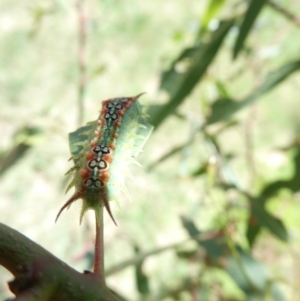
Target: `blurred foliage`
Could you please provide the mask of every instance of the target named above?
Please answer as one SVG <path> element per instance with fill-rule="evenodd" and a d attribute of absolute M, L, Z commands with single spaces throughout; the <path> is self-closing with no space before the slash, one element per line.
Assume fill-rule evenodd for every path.
<path fill-rule="evenodd" d="M 42 137 L 41 132 L 39 128 L 29 127 L 24 127 L 16 132 L 13 137 L 13 146 L 9 149 L 0 154 L 0 176 L 8 169 L 18 162 L 34 144 L 38 142 L 39 137 Z"/>
<path fill-rule="evenodd" d="M 143 4 L 133 0 L 129 3 L 112 1 L 87 1 L 87 72 L 88 76 L 84 104 L 88 117 L 93 121 L 101 99 L 148 91 L 148 115 L 156 130 L 145 149 L 141 160 L 149 172 L 137 171 L 138 185 L 134 186 L 133 198 L 140 201 L 124 206 L 119 230 L 107 226 L 107 281 L 123 300 L 201 301 L 220 300 L 277 300 L 299 300 L 300 241 L 299 202 L 300 178 L 300 137 L 298 93 L 300 84 L 299 23 L 300 4 L 297 0 L 249 1 L 208 0 L 187 5 L 186 1 L 154 1 Z M 65 222 L 62 233 L 52 225 L 56 211 L 62 203 L 63 170 L 68 168 L 63 162 L 68 157 L 67 132 L 74 131 L 77 109 L 75 99 L 80 76 L 76 51 L 77 43 L 76 2 L 42 0 L 19 6 L 3 0 L 1 28 L 4 34 L 1 38 L 0 61 L 3 69 L 0 73 L 2 143 L 0 169 L 2 184 L 1 219 L 23 230 L 67 261 L 79 269 L 91 267 L 91 222 L 80 228 L 72 219 Z M 7 296 L 7 291 L 0 285 L 0 295 Z M 54 237 L 43 235 L 49 228 Z M 14 23 L 19 17 L 21 26 Z"/>

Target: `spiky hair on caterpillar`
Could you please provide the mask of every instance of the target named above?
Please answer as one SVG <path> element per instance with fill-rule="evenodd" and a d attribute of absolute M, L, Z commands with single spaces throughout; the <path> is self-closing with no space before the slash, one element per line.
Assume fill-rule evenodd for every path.
<path fill-rule="evenodd" d="M 79 199 L 83 199 L 83 203 L 80 216 L 80 223 L 85 212 L 90 209 L 99 211 L 100 207 L 104 206 L 115 224 L 116 224 L 110 208 L 109 201 L 114 199 L 118 204 L 118 199 L 121 191 L 128 195 L 124 182 L 124 176 L 130 175 L 128 167 L 130 163 L 138 163 L 134 158 L 139 154 L 150 135 L 154 127 L 148 123 L 139 103 L 138 99 L 143 93 L 133 97 L 121 97 L 109 99 L 102 102 L 102 108 L 99 116 L 96 121 L 90 122 L 86 125 L 69 134 L 69 143 L 74 165 L 66 174 L 73 172 L 73 178 L 66 191 L 75 186 L 75 191 L 73 195 L 62 207 L 57 215 L 56 221 L 65 208 L 69 207 L 74 202 Z"/>

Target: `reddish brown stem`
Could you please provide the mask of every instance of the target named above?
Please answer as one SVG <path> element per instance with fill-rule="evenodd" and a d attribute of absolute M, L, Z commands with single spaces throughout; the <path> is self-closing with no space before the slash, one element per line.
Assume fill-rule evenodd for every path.
<path fill-rule="evenodd" d="M 98 275 L 102 283 L 105 283 L 104 264 L 104 239 L 103 234 L 104 230 L 103 219 L 103 208 L 101 205 L 100 211 L 96 210 L 95 212 L 96 228 L 95 247 L 94 262 L 94 273 Z"/>

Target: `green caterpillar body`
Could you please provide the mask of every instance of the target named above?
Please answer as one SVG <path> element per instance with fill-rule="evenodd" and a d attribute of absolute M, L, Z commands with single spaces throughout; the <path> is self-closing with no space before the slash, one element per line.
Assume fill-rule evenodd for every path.
<path fill-rule="evenodd" d="M 143 94 L 140 94 L 134 97 L 122 97 L 110 99 L 102 102 L 102 108 L 98 119 L 79 129 L 69 135 L 70 146 L 74 165 L 69 172 L 74 172 L 73 178 L 67 190 L 75 185 L 75 192 L 72 197 L 68 200 L 60 210 L 56 218 L 56 221 L 63 210 L 78 199 L 83 199 L 83 205 L 80 220 L 86 210 L 91 209 L 97 210 L 103 205 L 116 225 L 115 220 L 110 209 L 109 200 L 117 200 L 120 190 L 126 193 L 127 191 L 124 184 L 124 176 L 128 174 L 128 165 L 133 162 L 137 162 L 133 159 L 138 155 L 153 129 L 151 125 L 147 123 L 137 99 Z"/>

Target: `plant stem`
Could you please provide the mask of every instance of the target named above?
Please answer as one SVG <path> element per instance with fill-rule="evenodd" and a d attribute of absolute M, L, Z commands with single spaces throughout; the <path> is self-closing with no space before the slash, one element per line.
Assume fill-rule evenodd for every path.
<path fill-rule="evenodd" d="M 103 221 L 103 205 L 99 210 L 95 210 L 96 230 L 95 244 L 94 263 L 94 273 L 98 275 L 102 283 L 105 283 L 104 266 L 104 239 L 103 234 L 104 230 Z"/>
<path fill-rule="evenodd" d="M 78 126 L 82 125 L 84 117 L 84 99 L 86 90 L 87 82 L 87 69 L 86 64 L 87 66 L 86 57 L 87 23 L 87 15 L 84 8 L 84 0 L 78 0 L 77 3 L 78 27 L 78 60 L 79 74 L 78 99 Z"/>
<path fill-rule="evenodd" d="M 94 263 L 94 273 L 98 275 L 101 282 L 105 284 L 104 265 L 104 252 L 103 223 L 103 205 L 99 210 L 95 210 L 96 230 L 95 246 Z"/>
<path fill-rule="evenodd" d="M 296 13 L 295 15 L 293 11 L 289 11 L 282 6 L 280 4 L 270 0 L 266 3 L 272 8 L 283 15 L 287 20 L 291 22 L 295 25 L 299 27 L 300 25 L 300 18 Z"/>

